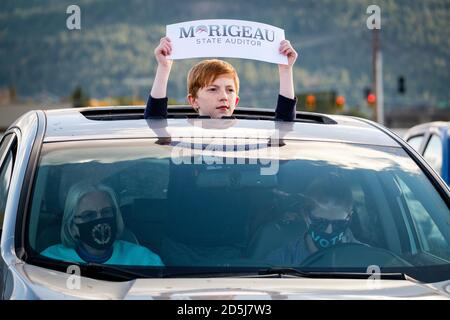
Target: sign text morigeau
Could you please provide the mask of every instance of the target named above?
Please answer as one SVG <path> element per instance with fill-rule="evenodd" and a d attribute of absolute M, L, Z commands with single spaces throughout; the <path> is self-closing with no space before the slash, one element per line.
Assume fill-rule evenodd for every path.
<path fill-rule="evenodd" d="M 171 59 L 180 59 L 204 57 L 218 57 L 241 58 L 257 60 L 280 64 L 287 64 L 287 58 L 279 53 L 280 42 L 284 39 L 284 30 L 270 25 L 247 21 L 218 19 L 220 20 L 202 20 L 192 21 L 169 25 L 166 28 L 166 35 L 172 40 L 172 52 Z"/>

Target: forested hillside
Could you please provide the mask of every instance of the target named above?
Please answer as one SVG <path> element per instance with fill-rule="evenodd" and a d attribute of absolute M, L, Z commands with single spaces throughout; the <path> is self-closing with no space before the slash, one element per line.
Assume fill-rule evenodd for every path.
<path fill-rule="evenodd" d="M 385 103 L 389 105 L 411 104 L 448 105 L 450 98 L 450 0 L 409 0 L 387 1 L 366 0 L 240 1 L 232 0 L 220 1 L 92 0 L 67 1 L 63 0 L 0 0 L 0 87 L 14 86 L 21 97 L 39 97 L 44 94 L 56 97 L 68 97 L 78 84 L 93 97 L 99 98 L 131 95 L 133 89 L 127 79 L 152 78 L 155 68 L 153 49 L 164 34 L 166 24 L 199 19 L 222 18 L 250 20 L 271 24 L 285 29 L 285 33 L 300 53 L 295 69 L 296 92 L 334 90 L 345 95 L 348 106 L 363 105 L 363 88 L 370 84 L 372 74 L 371 31 L 366 28 L 367 6 L 374 3 L 381 7 L 381 45 L 383 50 Z M 242 85 L 241 104 L 270 107 L 275 103 L 278 84 L 277 65 L 248 60 L 230 59 L 239 71 Z M 169 83 L 169 96 L 184 103 L 187 70 L 197 60 L 176 61 Z M 81 30 L 71 31 L 66 28 L 66 7 L 75 3 L 81 7 Z M 406 78 L 407 93 L 401 97 L 397 92 L 397 78 L 400 74 Z M 138 93 L 143 100 L 150 87 L 140 86 Z"/>

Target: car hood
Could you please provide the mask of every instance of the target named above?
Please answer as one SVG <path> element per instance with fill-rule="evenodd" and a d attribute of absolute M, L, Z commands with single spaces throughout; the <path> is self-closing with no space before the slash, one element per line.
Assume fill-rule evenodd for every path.
<path fill-rule="evenodd" d="M 450 280 L 431 284 L 422 284 L 412 279 L 406 280 L 380 280 L 374 283 L 363 279 L 320 279 L 287 277 L 277 278 L 191 278 L 142 279 L 120 282 L 102 281 L 83 277 L 79 278 L 79 288 L 73 285 L 73 275 L 47 269 L 27 264 L 16 265 L 14 280 L 14 290 L 11 298 L 40 299 L 185 299 L 222 299 L 226 300 L 241 299 L 450 299 Z"/>

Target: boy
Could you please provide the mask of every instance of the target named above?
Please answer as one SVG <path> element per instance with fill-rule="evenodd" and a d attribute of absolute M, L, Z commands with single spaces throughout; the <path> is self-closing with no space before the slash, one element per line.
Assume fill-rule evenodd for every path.
<path fill-rule="evenodd" d="M 190 70 L 188 76 L 188 102 L 202 116 L 209 116 L 213 118 L 220 118 L 224 116 L 231 116 L 239 101 L 239 80 L 236 72 L 232 65 L 222 60 L 213 59 L 201 61 Z M 155 77 L 145 112 L 144 118 L 167 117 L 167 85 L 173 61 L 166 57 L 171 54 L 172 48 L 169 37 L 163 37 L 154 52 L 158 65 Z M 298 55 L 288 40 L 283 40 L 280 44 L 279 52 L 288 57 L 288 65 L 279 65 L 280 90 L 274 118 L 288 121 L 292 121 L 295 117 L 296 98 L 294 93 L 293 78 L 293 67 Z"/>

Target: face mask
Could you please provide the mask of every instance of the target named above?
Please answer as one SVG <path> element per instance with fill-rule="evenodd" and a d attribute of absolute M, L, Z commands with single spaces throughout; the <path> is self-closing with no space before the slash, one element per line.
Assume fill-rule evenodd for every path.
<path fill-rule="evenodd" d="M 327 233 L 322 231 L 318 231 L 311 228 L 310 229 L 309 227 L 308 232 L 317 248 L 324 249 L 330 247 L 343 242 L 344 234 L 344 230 L 338 230 L 334 231 L 331 233 Z"/>
<path fill-rule="evenodd" d="M 88 222 L 77 224 L 79 230 L 80 236 L 81 241 L 86 244 L 93 248 L 100 250 L 104 250 L 110 248 L 115 240 L 116 232 L 116 222 L 114 217 L 104 218 L 98 219 Z"/>
<path fill-rule="evenodd" d="M 310 214 L 307 221 L 308 223 L 308 232 L 317 248 L 322 249 L 330 247 L 343 242 L 345 232 L 348 228 L 351 221 L 351 215 L 349 214 L 346 219 L 331 220 L 314 215 Z M 330 233 L 325 232 L 331 224 L 332 232 Z"/>

